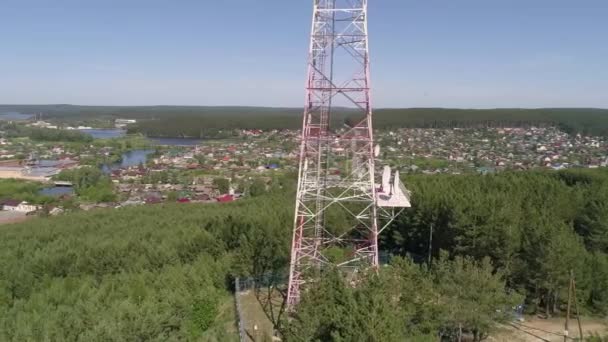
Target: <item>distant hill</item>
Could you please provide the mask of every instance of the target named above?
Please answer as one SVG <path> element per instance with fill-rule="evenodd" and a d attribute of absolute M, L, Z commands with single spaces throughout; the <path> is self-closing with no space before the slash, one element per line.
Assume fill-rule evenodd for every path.
<path fill-rule="evenodd" d="M 45 117 L 66 120 L 77 120 L 99 118 L 132 118 L 140 121 L 130 130 L 152 136 L 204 136 L 215 135 L 218 130 L 250 128 L 269 129 L 298 129 L 301 125 L 302 108 L 245 107 L 231 106 L 82 106 L 58 104 L 60 105 L 0 105 L 0 113 L 13 111 L 28 114 L 42 113 Z M 586 108 L 492 109 L 403 108 L 405 109 L 376 109 L 374 113 L 374 127 L 379 128 L 418 127 L 427 128 L 520 126 L 541 125 L 555 125 L 570 133 L 579 133 L 608 136 L 608 109 Z M 337 108 L 332 114 L 332 124 L 336 127 L 355 120 L 353 109 Z"/>

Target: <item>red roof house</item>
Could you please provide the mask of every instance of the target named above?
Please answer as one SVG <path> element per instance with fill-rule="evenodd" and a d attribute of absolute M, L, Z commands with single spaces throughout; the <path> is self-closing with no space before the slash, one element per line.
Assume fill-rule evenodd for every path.
<path fill-rule="evenodd" d="M 232 195 L 227 194 L 216 198 L 217 201 L 221 203 L 230 202 L 234 201 L 234 196 Z"/>

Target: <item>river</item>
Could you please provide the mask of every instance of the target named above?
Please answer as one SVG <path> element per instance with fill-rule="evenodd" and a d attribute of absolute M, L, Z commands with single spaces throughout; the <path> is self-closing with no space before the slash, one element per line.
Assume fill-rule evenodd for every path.
<path fill-rule="evenodd" d="M 155 152 L 155 150 L 145 149 L 138 149 L 123 153 L 121 162 L 110 165 L 102 165 L 101 168 L 102 172 L 109 173 L 113 170 L 139 165 L 140 163 L 145 164 L 147 160 L 148 155 Z M 41 195 L 57 197 L 67 194 L 73 194 L 74 190 L 73 187 L 57 186 L 51 186 L 41 189 L 38 193 Z M 61 162 L 56 161 L 46 160 L 40 162 L 50 166 L 55 166 Z"/>
<path fill-rule="evenodd" d="M 147 156 L 155 152 L 155 150 L 149 149 L 136 149 L 123 153 L 121 162 L 115 163 L 111 165 L 103 165 L 101 168 L 104 173 L 108 173 L 114 170 L 122 168 L 127 168 L 132 166 L 136 166 L 140 164 L 146 164 Z"/>
<path fill-rule="evenodd" d="M 80 129 L 79 131 L 90 135 L 95 139 L 108 139 L 121 137 L 126 135 L 126 131 L 121 129 Z"/>
<path fill-rule="evenodd" d="M 168 146 L 194 146 L 199 144 L 203 141 L 201 139 L 193 138 L 148 138 L 153 145 Z M 95 139 L 109 139 L 113 138 L 122 137 L 126 135 L 126 131 L 121 129 L 80 129 L 81 132 L 91 135 Z"/>
<path fill-rule="evenodd" d="M 53 197 L 57 197 L 68 194 L 73 194 L 74 192 L 74 188 L 72 187 L 58 186 L 51 186 L 53 187 L 49 187 L 41 189 L 38 193 L 41 195 L 49 196 Z"/>

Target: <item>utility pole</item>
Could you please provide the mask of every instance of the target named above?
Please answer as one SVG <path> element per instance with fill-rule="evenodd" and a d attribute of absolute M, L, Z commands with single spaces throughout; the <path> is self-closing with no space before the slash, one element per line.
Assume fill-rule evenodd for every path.
<path fill-rule="evenodd" d="M 461 342 L 462 340 L 462 323 L 459 323 L 459 329 L 458 338 L 458 342 Z"/>
<path fill-rule="evenodd" d="M 576 293 L 576 283 L 573 270 L 571 270 L 571 278 L 575 308 L 576 312 L 579 331 L 579 334 L 581 341 L 584 339 L 582 327 L 580 315 Z"/>
<path fill-rule="evenodd" d="M 429 267 L 431 266 L 432 258 L 432 247 L 433 233 L 434 223 L 431 223 L 430 226 L 429 240 L 428 251 L 428 263 Z"/>
<path fill-rule="evenodd" d="M 570 278 L 568 292 L 568 297 L 567 312 L 565 322 L 564 341 L 567 341 L 569 334 L 569 320 L 571 312 L 571 308 L 572 300 L 574 300 L 574 304 L 576 312 L 580 339 L 583 340 L 583 333 L 579 310 L 578 303 L 576 295 L 576 286 L 574 274 L 573 270 L 570 270 Z"/>
<path fill-rule="evenodd" d="M 571 305 L 572 283 L 572 277 L 571 275 L 568 290 L 568 298 L 567 311 L 565 320 L 564 335 L 564 342 L 568 342 L 567 341 L 569 334 L 569 322 Z"/>

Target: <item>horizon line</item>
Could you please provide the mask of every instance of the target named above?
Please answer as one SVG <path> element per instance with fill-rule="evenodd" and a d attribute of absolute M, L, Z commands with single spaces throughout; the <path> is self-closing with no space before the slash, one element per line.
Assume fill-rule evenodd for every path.
<path fill-rule="evenodd" d="M 0 103 L 0 106 L 10 107 L 11 106 L 61 106 L 84 107 L 122 107 L 126 108 L 149 107 L 188 107 L 211 108 L 253 108 L 276 109 L 302 110 L 302 107 L 282 106 L 241 105 L 189 105 L 167 104 L 141 105 L 108 105 L 86 104 L 51 103 L 39 104 L 8 104 Z M 434 107 L 406 107 L 408 106 L 398 107 L 391 106 L 389 107 L 372 107 L 372 110 L 386 110 L 409 109 L 438 109 L 461 110 L 525 110 L 570 109 L 604 110 L 608 110 L 608 107 L 595 107 L 575 106 L 553 107 L 444 107 L 440 106 Z M 336 106 L 332 108 L 341 109 L 356 110 L 358 108 L 341 106 Z"/>

